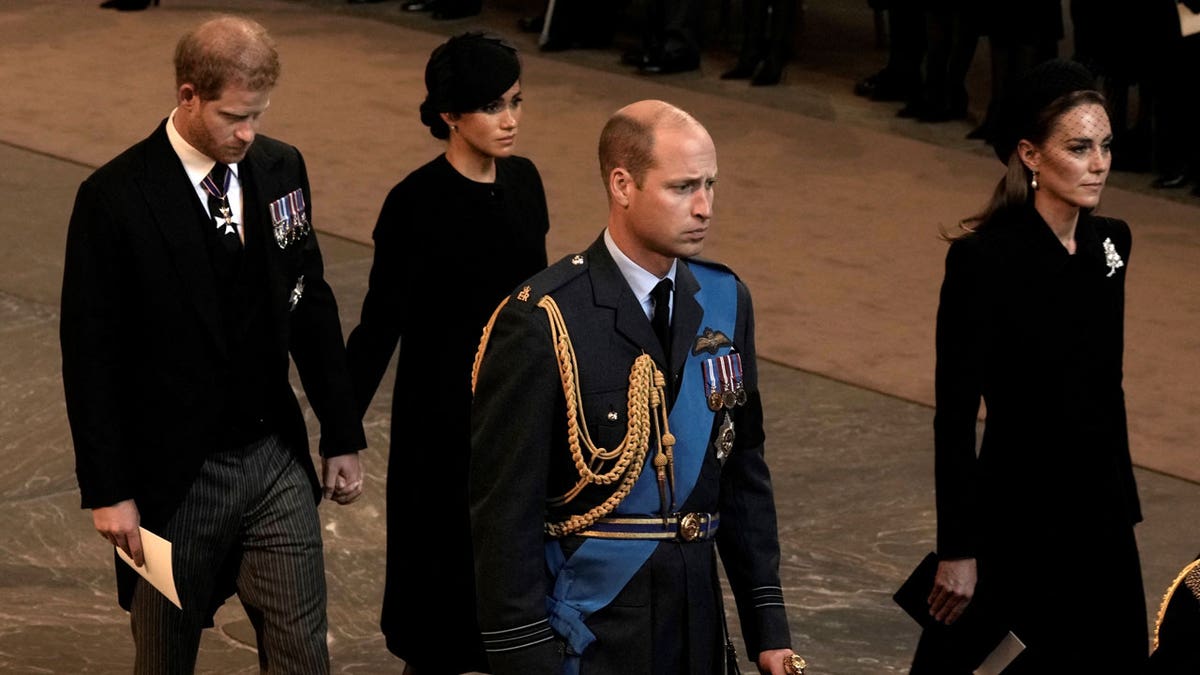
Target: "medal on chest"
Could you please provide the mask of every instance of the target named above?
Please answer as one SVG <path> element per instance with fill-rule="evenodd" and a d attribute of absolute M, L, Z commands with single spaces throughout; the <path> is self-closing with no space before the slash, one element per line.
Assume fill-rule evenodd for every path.
<path fill-rule="evenodd" d="M 707 405 L 714 413 L 724 409 L 729 410 L 745 404 L 748 398 L 744 387 L 742 365 L 740 354 L 736 352 L 704 360 L 702 364 Z"/>

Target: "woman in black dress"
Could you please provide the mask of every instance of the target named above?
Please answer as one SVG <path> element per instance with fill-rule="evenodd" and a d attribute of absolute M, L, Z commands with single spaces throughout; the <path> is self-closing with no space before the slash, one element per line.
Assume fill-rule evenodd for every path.
<path fill-rule="evenodd" d="M 359 324 L 348 337 L 348 355 L 358 403 L 365 412 L 402 338 L 394 385 L 387 487 L 387 565 L 381 624 L 390 651 L 405 661 L 407 675 L 439 675 L 488 670 L 475 617 L 474 572 L 467 497 L 472 365 L 482 331 L 496 305 L 520 282 L 546 266 L 547 205 L 540 176 L 532 161 L 512 154 L 521 114 L 520 64 L 515 49 L 494 37 L 475 32 L 453 37 L 432 52 L 425 73 L 428 96 L 420 108 L 421 118 L 436 138 L 446 140 L 446 152 L 407 175 L 386 197 L 374 232 L 375 254 Z"/>
<path fill-rule="evenodd" d="M 964 222 L 965 233 L 951 238 L 937 318 L 935 465 L 939 565 L 929 602 L 934 624 L 923 632 L 911 673 L 971 673 L 1004 632 L 988 634 L 983 645 L 971 639 L 993 627 L 1011 631 L 1027 646 L 1004 675 L 1093 672 L 1142 673 L 1148 649 L 1144 593 L 1133 525 L 1142 519 L 1128 445 L 1122 373 L 1125 274 L 1129 263 L 1131 236 L 1126 222 L 1094 214 L 1110 168 L 1111 126 L 1093 77 L 1080 64 L 1056 59 L 1033 68 L 1018 84 L 1002 107 L 994 148 L 1009 169 L 983 213 Z M 987 411 L 982 443 L 976 454 L 976 428 L 981 398 Z"/>

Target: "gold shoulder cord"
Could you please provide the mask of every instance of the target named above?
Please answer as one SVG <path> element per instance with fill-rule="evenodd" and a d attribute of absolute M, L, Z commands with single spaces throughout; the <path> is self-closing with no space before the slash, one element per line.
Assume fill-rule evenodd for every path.
<path fill-rule="evenodd" d="M 583 514 L 575 515 L 561 522 L 544 524 L 549 536 L 561 537 L 587 528 L 610 513 L 629 493 L 641 473 L 649 445 L 652 419 L 655 435 L 660 439 L 659 450 L 653 461 L 656 470 L 663 516 L 675 508 L 667 499 L 668 486 L 674 500 L 673 455 L 674 437 L 670 432 L 664 401 L 665 379 L 648 354 L 643 354 L 636 358 L 630 372 L 627 405 L 628 424 L 626 434 L 621 444 L 612 450 L 596 447 L 590 438 L 586 425 L 579 422 L 584 409 L 578 383 L 578 364 L 564 319 L 557 305 L 551 297 L 544 295 L 538 303 L 548 316 L 566 404 L 569 449 L 580 479 L 567 493 L 549 500 L 552 506 L 561 506 L 570 502 L 588 485 L 610 485 L 620 480 L 616 490 L 605 501 Z M 507 297 L 493 313 L 484 329 L 472 370 L 472 391 L 474 391 L 479 369 L 495 319 L 506 302 Z"/>
<path fill-rule="evenodd" d="M 1156 619 L 1153 649 L 1157 649 L 1159 645 L 1159 633 L 1170 599 L 1178 587 L 1183 584 L 1196 598 L 1200 599 L 1200 559 L 1198 559 L 1183 568 L 1176 578 L 1168 588 L 1161 603 Z"/>
<path fill-rule="evenodd" d="M 483 330 L 479 346 L 474 359 L 471 376 L 471 389 L 473 395 L 475 391 L 478 373 L 490 336 L 491 330 L 498 315 L 502 308 L 506 305 L 509 296 L 506 296 L 498 305 L 491 315 Z"/>

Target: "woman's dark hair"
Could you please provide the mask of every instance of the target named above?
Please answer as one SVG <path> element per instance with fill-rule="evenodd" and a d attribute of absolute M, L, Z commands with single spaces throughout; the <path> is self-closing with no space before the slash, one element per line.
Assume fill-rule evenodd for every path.
<path fill-rule="evenodd" d="M 1033 194 L 1030 185 L 1032 174 L 1021 159 L 1018 149 L 1014 146 L 1007 159 L 1007 171 L 998 183 L 989 201 L 981 211 L 960 221 L 957 232 L 951 233 L 943 232 L 941 238 L 951 240 L 977 232 L 987 227 L 1000 216 L 1018 209 L 1032 202 Z M 1046 142 L 1061 117 L 1075 108 L 1085 105 L 1098 105 L 1105 108 L 1107 104 L 1103 94 L 1091 89 L 1072 91 L 1060 96 L 1039 110 L 1028 127 L 1028 133 L 1021 138 L 1039 146 Z"/>
<path fill-rule="evenodd" d="M 440 113 L 462 113 L 474 111 L 499 98 L 520 79 L 521 65 L 515 48 L 498 36 L 483 32 L 467 32 L 454 36 L 433 50 L 426 65 L 425 76 L 427 96 L 420 106 L 420 118 L 434 137 L 444 140 L 449 137 L 450 130 Z"/>

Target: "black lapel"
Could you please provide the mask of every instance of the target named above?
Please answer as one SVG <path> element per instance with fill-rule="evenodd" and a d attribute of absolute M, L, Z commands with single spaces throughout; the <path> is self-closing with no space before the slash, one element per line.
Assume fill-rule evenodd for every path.
<path fill-rule="evenodd" d="M 239 177 L 242 181 L 243 193 L 243 210 L 248 244 L 251 236 L 256 239 L 255 245 L 262 247 L 266 268 L 266 278 L 271 325 L 278 327 L 286 325 L 287 296 L 291 290 L 283 253 L 276 242 L 269 210 L 270 202 L 299 187 L 299 183 L 289 186 L 281 185 L 278 167 L 282 161 L 282 157 L 267 150 L 265 144 L 254 143 L 239 166 Z M 286 352 L 286 334 L 277 331 L 276 338 L 284 342 L 283 348 Z"/>
<path fill-rule="evenodd" d="M 608 251 L 602 235 L 592 245 L 587 252 L 595 302 L 598 306 L 607 307 L 614 311 L 614 326 L 617 333 L 641 350 L 651 355 L 661 364 L 665 362 L 665 355 L 641 304 L 636 297 Z"/>
<path fill-rule="evenodd" d="M 223 355 L 226 351 L 225 337 L 221 329 L 216 293 L 216 288 L 203 228 L 208 225 L 206 211 L 188 177 L 181 161 L 169 142 L 164 121 L 147 141 L 145 175 L 139 180 L 151 213 L 165 241 L 185 288 L 184 293 L 192 302 Z M 193 208 L 181 208 L 188 203 Z"/>
<path fill-rule="evenodd" d="M 1102 271 L 1101 276 L 1107 273 L 1106 257 L 1101 239 L 1096 227 L 1096 218 L 1082 212 L 1078 220 L 1075 234 L 1076 246 L 1076 255 L 1082 256 L 1086 261 L 1088 268 L 1093 268 L 1098 272 Z"/>
<path fill-rule="evenodd" d="M 681 368 L 689 355 L 697 336 L 702 328 L 703 308 L 694 298 L 700 289 L 700 285 L 685 261 L 681 260 L 677 266 L 675 281 L 674 308 L 672 319 L 672 371 L 676 372 Z"/>
<path fill-rule="evenodd" d="M 1031 205 L 1027 210 L 1027 217 L 1017 220 L 1014 224 L 1015 228 L 1020 228 L 1022 248 L 1018 255 L 1024 260 L 1015 261 L 1022 267 L 1026 266 L 1040 274 L 1057 271 L 1068 261 L 1070 254 L 1052 229 L 1035 209 Z"/>

